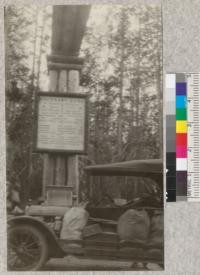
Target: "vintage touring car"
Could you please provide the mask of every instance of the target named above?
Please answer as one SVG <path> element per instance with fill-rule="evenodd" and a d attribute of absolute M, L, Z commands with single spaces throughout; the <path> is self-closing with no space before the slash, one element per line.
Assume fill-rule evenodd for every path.
<path fill-rule="evenodd" d="M 146 179 L 150 179 L 148 185 L 156 185 L 156 192 L 150 192 L 144 196 L 135 197 L 129 201 L 115 200 L 108 194 L 104 192 L 100 201 L 90 201 L 86 207 L 89 217 L 87 224 L 88 231 L 84 231 L 81 240 L 72 241 L 59 238 L 62 225 L 63 217 L 67 210 L 67 207 L 46 205 L 32 205 L 27 207 L 25 215 L 11 217 L 8 222 L 8 269 L 17 271 L 32 270 L 41 270 L 49 258 L 59 258 L 68 255 L 74 255 L 81 258 L 94 259 L 127 259 L 134 262 L 138 262 L 147 263 L 152 262 L 163 266 L 163 240 L 158 243 L 146 242 L 142 244 L 132 241 L 121 241 L 117 233 L 118 218 L 129 209 L 141 209 L 146 211 L 151 216 L 157 213 L 163 217 L 163 169 L 162 160 L 148 160 L 130 161 L 105 165 L 88 166 L 86 169 L 90 184 L 90 198 L 98 192 L 95 188 L 95 179 L 99 177 L 134 177 Z M 161 232 L 159 237 L 163 238 L 163 232 Z M 161 224 L 161 231 L 163 231 L 163 225 Z M 134 180 L 130 181 L 134 184 Z M 150 190 L 155 190 L 151 187 Z"/>

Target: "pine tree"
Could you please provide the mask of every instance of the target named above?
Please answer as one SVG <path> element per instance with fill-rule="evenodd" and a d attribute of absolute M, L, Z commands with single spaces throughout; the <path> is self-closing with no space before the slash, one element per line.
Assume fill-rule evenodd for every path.
<path fill-rule="evenodd" d="M 26 203 L 30 194 L 31 182 L 35 185 L 34 190 L 38 189 L 38 195 L 40 191 L 41 180 L 38 182 L 38 178 L 41 173 L 41 160 L 39 155 L 35 158 L 33 164 L 32 145 L 32 139 L 33 115 L 34 109 L 33 102 L 36 85 L 39 81 L 36 84 L 35 80 L 38 75 L 39 68 L 35 68 L 37 63 L 41 64 L 42 54 L 44 55 L 44 44 L 48 44 L 49 36 L 38 36 L 40 25 L 38 21 L 39 12 L 37 6 L 7 6 L 5 9 L 5 30 L 6 52 L 6 107 L 7 147 L 7 179 L 11 187 L 17 186 L 20 193 L 21 204 Z M 44 12 L 44 16 L 49 18 L 49 12 L 48 7 Z M 39 42 L 41 46 L 39 52 L 37 51 Z M 33 165 L 37 169 L 32 169 Z"/>

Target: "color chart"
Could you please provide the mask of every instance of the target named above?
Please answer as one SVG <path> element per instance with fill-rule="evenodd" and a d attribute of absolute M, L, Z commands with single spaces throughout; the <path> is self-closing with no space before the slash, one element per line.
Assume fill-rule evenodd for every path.
<path fill-rule="evenodd" d="M 186 76 L 183 74 L 176 74 L 176 199 L 177 201 L 182 200 L 187 200 L 187 87 Z"/>
<path fill-rule="evenodd" d="M 165 97 L 166 127 L 166 182 L 167 200 L 168 202 L 179 201 L 200 201 L 200 143 L 200 112 L 199 108 L 200 98 L 200 73 L 171 73 L 166 75 Z"/>

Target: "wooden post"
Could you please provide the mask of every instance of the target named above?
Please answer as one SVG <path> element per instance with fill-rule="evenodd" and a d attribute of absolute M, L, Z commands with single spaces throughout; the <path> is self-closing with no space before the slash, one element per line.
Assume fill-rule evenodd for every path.
<path fill-rule="evenodd" d="M 74 196 L 75 200 L 74 201 L 77 206 L 78 202 L 79 186 L 79 160 L 78 155 L 73 155 L 75 156 L 69 156 L 68 159 L 68 185 L 73 187 L 74 189 Z M 79 71 L 74 70 L 70 70 L 68 76 L 68 92 L 72 93 L 76 93 L 79 92 Z"/>
<path fill-rule="evenodd" d="M 65 182 L 66 176 L 66 161 L 65 157 L 61 156 L 57 156 L 55 160 L 55 175 L 54 180 L 55 178 L 55 185 L 60 186 L 62 186 L 66 184 L 66 180 Z M 58 71 L 57 80 L 57 91 L 60 93 L 67 92 L 67 71 L 65 70 L 60 70 L 62 71 Z"/>
<path fill-rule="evenodd" d="M 52 46 L 52 55 L 48 56 L 49 82 L 49 91 L 63 93 L 75 93 L 79 92 L 79 81 L 81 66 L 82 68 L 83 59 L 77 57 L 86 24 L 89 14 L 90 6 L 84 5 L 65 5 L 53 6 L 53 23 Z M 73 197 L 75 198 L 74 205 L 78 204 L 79 177 L 78 168 L 78 155 L 73 155 L 45 154 L 44 158 L 43 177 L 43 194 L 46 195 L 46 186 L 50 185 L 61 186 L 67 185 L 73 187 Z"/>
<path fill-rule="evenodd" d="M 43 184 L 44 196 L 46 191 L 45 186 L 54 185 L 59 186 L 63 186 L 65 185 L 73 187 L 73 191 L 74 205 L 78 204 L 79 181 L 78 162 L 78 155 L 73 155 L 67 156 L 59 155 L 53 156 L 50 154 L 45 154 L 44 160 L 43 177 Z M 56 70 L 56 63 L 54 63 L 54 70 L 50 70 L 49 91 L 63 93 L 67 92 L 71 93 L 75 93 L 79 92 L 79 70 L 70 70 L 64 69 L 60 70 Z M 63 67 L 67 66 L 67 64 L 63 64 Z M 70 64 L 70 67 L 73 67 L 73 64 Z"/>
<path fill-rule="evenodd" d="M 43 175 L 43 196 L 46 196 L 46 186 L 50 185 L 54 185 L 54 173 L 55 163 L 55 159 L 52 155 L 48 154 L 45 154 L 44 156 Z M 58 72 L 55 70 L 51 70 L 49 73 L 49 91 L 54 92 L 56 92 L 57 88 L 57 86 Z"/>

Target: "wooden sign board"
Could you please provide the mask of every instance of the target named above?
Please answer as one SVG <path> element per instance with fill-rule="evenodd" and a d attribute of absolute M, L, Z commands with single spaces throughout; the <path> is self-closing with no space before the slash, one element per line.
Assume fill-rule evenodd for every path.
<path fill-rule="evenodd" d="M 35 151 L 40 152 L 48 152 L 76 154 L 84 154 L 86 151 L 87 113 L 87 100 L 86 95 L 80 94 L 71 94 L 67 93 L 67 94 L 43 92 L 38 92 L 36 98 L 35 114 L 34 145 Z"/>

